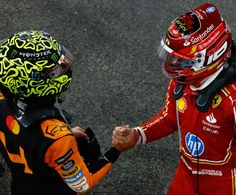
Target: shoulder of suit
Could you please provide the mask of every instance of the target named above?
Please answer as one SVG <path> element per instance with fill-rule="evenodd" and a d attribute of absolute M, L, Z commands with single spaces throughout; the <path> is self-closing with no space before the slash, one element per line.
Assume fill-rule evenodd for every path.
<path fill-rule="evenodd" d="M 43 133 L 45 137 L 52 139 L 58 139 L 64 136 L 68 135 L 72 135 L 72 133 L 68 126 L 63 122 L 57 119 L 48 119 L 41 122 L 40 126 Z"/>
<path fill-rule="evenodd" d="M 221 90 L 226 97 L 230 97 L 236 99 L 236 82 L 234 83 L 228 84 L 228 85 L 221 89 Z"/>

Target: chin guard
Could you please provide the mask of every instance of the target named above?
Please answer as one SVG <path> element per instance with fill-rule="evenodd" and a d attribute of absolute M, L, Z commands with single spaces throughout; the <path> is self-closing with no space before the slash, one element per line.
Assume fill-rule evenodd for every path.
<path fill-rule="evenodd" d="M 234 42 L 232 44 L 232 52 L 231 56 L 227 61 L 229 65 L 229 67 L 224 69 L 212 83 L 202 90 L 197 98 L 197 102 L 196 105 L 197 109 L 201 112 L 207 112 L 208 109 L 213 99 L 218 92 L 225 86 L 236 81 L 236 46 Z M 177 100 L 181 98 L 182 97 L 185 86 L 184 84 L 178 84 L 175 89 L 174 92 L 174 99 Z"/>

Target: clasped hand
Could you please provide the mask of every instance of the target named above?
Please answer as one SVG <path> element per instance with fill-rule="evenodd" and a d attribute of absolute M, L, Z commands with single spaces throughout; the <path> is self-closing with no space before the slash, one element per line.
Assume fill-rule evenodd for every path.
<path fill-rule="evenodd" d="M 123 126 L 121 126 L 115 127 L 115 128 L 113 132 L 112 141 L 112 146 L 116 148 L 119 152 L 122 152 L 134 147 L 136 143 L 139 138 L 139 133 L 133 128 L 131 128 L 127 125 Z"/>
<path fill-rule="evenodd" d="M 125 126 L 119 126 L 114 129 L 112 137 L 112 146 L 116 148 L 120 153 L 134 147 L 136 144 L 139 138 L 139 133 L 133 128 L 131 128 L 127 125 L 123 125 Z M 72 132 L 75 137 L 78 138 L 84 138 L 88 140 L 90 140 L 85 132 L 85 130 L 78 126 L 77 126 L 73 128 L 72 127 Z"/>

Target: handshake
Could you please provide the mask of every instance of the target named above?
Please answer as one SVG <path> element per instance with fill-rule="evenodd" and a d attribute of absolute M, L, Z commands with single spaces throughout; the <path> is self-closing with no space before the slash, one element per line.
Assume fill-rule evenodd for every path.
<path fill-rule="evenodd" d="M 128 125 L 123 125 L 125 126 L 121 126 L 115 127 L 114 131 L 113 129 L 112 142 L 112 146 L 116 148 L 119 152 L 120 153 L 134 147 L 139 141 L 141 139 L 140 134 L 136 129 L 128 127 L 130 126 Z M 72 128 L 72 132 L 75 137 L 78 138 L 83 138 L 90 142 L 91 140 L 85 130 L 78 126 Z"/>
<path fill-rule="evenodd" d="M 123 125 L 125 126 L 121 126 L 115 127 L 115 128 L 113 132 L 112 139 L 112 146 L 116 148 L 120 153 L 134 147 L 140 138 L 140 134 L 139 133 L 136 129 L 128 127 L 130 126 L 128 125 Z"/>

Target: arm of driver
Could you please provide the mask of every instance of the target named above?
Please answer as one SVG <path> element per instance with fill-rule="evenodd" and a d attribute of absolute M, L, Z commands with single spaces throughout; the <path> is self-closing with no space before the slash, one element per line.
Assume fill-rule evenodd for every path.
<path fill-rule="evenodd" d="M 77 148 L 77 144 L 75 139 L 73 135 L 69 135 L 61 138 L 55 141 L 48 149 L 45 156 L 45 161 L 48 165 L 56 170 L 62 178 L 67 185 L 73 190 L 77 192 L 85 192 L 89 190 L 103 178 L 107 173 L 111 169 L 112 163 L 107 164 L 94 174 L 90 173 L 83 160 Z"/>
<path fill-rule="evenodd" d="M 143 139 L 143 143 L 147 143 L 161 138 L 171 134 L 178 129 L 176 115 L 176 101 L 173 96 L 174 94 L 174 90 L 176 86 L 176 81 L 175 83 L 172 79 L 169 84 L 168 91 L 166 95 L 166 101 L 160 112 L 155 116 L 148 121 L 142 124 L 137 128 L 141 134 Z"/>
<path fill-rule="evenodd" d="M 125 151 L 134 147 L 139 139 L 140 135 L 139 134 L 135 129 L 126 127 L 116 127 L 114 131 L 113 132 L 112 141 L 112 145 L 117 148 L 119 152 L 121 152 Z"/>

